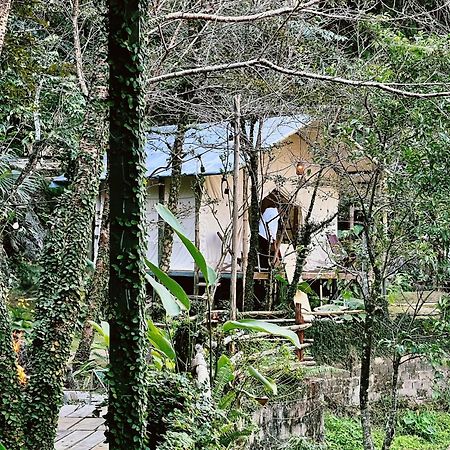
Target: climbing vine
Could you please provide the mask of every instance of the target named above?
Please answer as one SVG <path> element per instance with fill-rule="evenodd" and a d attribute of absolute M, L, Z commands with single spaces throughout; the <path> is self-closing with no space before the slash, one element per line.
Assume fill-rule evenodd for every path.
<path fill-rule="evenodd" d="M 29 385 L 27 391 L 27 416 L 28 422 L 25 430 L 28 449 L 52 450 L 59 410 L 61 404 L 64 376 L 84 292 L 84 274 L 86 267 L 87 250 L 91 237 L 91 225 L 93 220 L 95 199 L 98 192 L 99 168 L 99 159 L 96 144 L 87 138 L 81 141 L 76 174 L 71 186 L 60 199 L 42 258 L 42 266 L 46 268 L 41 277 L 36 310 L 36 325 L 33 332 L 31 370 Z"/>
<path fill-rule="evenodd" d="M 111 317 L 110 322 L 111 333 L 109 382 L 110 388 L 109 410 L 107 417 L 109 425 L 109 440 L 111 448 L 147 449 L 146 438 L 146 346 L 144 313 L 145 293 L 145 277 L 144 260 L 146 245 L 144 225 L 145 178 L 142 112 L 142 78 L 143 62 L 141 50 L 141 22 L 145 16 L 145 2 L 138 0 L 119 1 L 109 0 L 110 113 L 109 182 L 110 196 L 110 261 L 111 267 L 109 288 Z"/>
<path fill-rule="evenodd" d="M 21 430 L 22 432 L 21 397 L 21 389 L 17 375 L 16 356 L 13 349 L 12 333 L 10 323 L 10 319 L 5 300 L 6 295 L 2 280 L 0 278 L 0 393 L 0 443 L 3 443 L 10 450 L 19 450 L 23 444 Z"/>

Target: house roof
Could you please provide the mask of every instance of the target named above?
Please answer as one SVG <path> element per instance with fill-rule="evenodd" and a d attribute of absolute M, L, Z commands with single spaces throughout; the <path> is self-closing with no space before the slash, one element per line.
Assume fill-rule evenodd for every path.
<path fill-rule="evenodd" d="M 214 175 L 233 170 L 233 130 L 230 122 L 216 122 L 214 123 L 201 123 L 190 126 L 185 134 L 183 148 L 184 154 L 182 168 L 182 175 L 195 175 L 201 173 L 205 175 Z M 150 178 L 161 177 L 167 177 L 171 175 L 170 160 L 170 155 L 177 131 L 177 125 L 168 125 L 166 126 L 152 127 L 147 135 L 147 141 L 145 145 L 146 157 L 146 176 Z M 261 148 L 268 148 L 282 141 L 309 124 L 313 120 L 305 115 L 300 114 L 293 116 L 280 116 L 267 118 L 262 122 L 261 135 Z M 67 180 L 63 174 L 52 179 L 50 187 L 55 187 L 66 184 Z M 104 160 L 104 169 L 100 178 L 104 179 L 106 175 L 106 154 Z M 254 135 L 255 145 L 260 126 L 256 125 Z M 246 131 L 249 135 L 249 126 Z"/>
<path fill-rule="evenodd" d="M 231 171 L 233 167 L 233 130 L 230 122 L 219 122 L 217 123 L 201 123 L 191 127 L 187 131 L 184 138 L 183 150 L 184 154 L 182 168 L 182 175 L 194 175 L 200 173 L 211 175 Z M 147 177 L 166 177 L 171 175 L 170 162 L 170 154 L 174 143 L 177 130 L 177 125 L 170 125 L 151 128 L 147 138 L 146 149 L 147 160 L 146 161 Z M 268 148 L 282 141 L 310 123 L 312 119 L 305 115 L 281 116 L 268 118 L 263 121 L 261 132 L 261 144 L 263 148 Z M 256 125 L 254 141 L 258 133 L 258 125 Z M 247 127 L 247 136 L 249 131 Z"/>

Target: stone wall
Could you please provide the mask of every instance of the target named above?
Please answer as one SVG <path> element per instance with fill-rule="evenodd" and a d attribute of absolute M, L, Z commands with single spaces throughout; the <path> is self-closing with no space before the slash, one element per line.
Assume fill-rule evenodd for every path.
<path fill-rule="evenodd" d="M 269 403 L 264 407 L 256 411 L 253 416 L 253 420 L 258 426 L 258 430 L 251 438 L 250 448 L 254 450 L 261 449 L 274 449 L 278 448 L 277 444 L 287 440 L 293 435 L 305 436 L 320 442 L 324 437 L 324 405 L 323 384 L 324 380 L 320 379 L 313 379 L 309 380 L 305 380 L 304 388 L 296 400 L 281 401 Z"/>
<path fill-rule="evenodd" d="M 303 390 L 297 395 L 297 399 L 288 401 L 270 402 L 264 407 L 255 412 L 253 419 L 258 426 L 258 430 L 252 438 L 250 448 L 254 450 L 261 449 L 277 448 L 276 443 L 288 440 L 290 436 L 295 435 L 309 437 L 319 442 L 323 440 L 324 432 L 324 412 L 327 407 L 332 409 L 350 407 L 357 407 L 359 403 L 359 375 L 357 370 L 350 371 L 334 368 L 330 368 L 317 377 L 305 378 Z M 399 398 L 418 402 L 430 400 L 435 386 L 435 370 L 423 359 L 418 358 L 406 361 L 400 366 L 399 375 Z M 392 367 L 389 360 L 381 358 L 375 358 L 372 368 L 370 401 L 376 401 L 386 397 L 390 391 Z M 444 377 L 442 382 L 446 384 L 448 378 Z"/>
<path fill-rule="evenodd" d="M 418 402 L 430 400 L 433 394 L 433 390 L 437 387 L 435 383 L 435 371 L 431 365 L 425 360 L 421 358 L 416 358 L 402 363 L 399 370 L 399 398 Z M 357 369 L 351 372 L 349 371 L 341 371 L 338 375 L 334 374 L 324 375 L 324 382 L 323 386 L 325 403 L 331 406 L 359 406 L 359 374 Z M 370 380 L 370 401 L 376 401 L 381 399 L 390 393 L 392 366 L 389 360 L 381 358 L 375 358 L 372 364 L 372 372 Z"/>

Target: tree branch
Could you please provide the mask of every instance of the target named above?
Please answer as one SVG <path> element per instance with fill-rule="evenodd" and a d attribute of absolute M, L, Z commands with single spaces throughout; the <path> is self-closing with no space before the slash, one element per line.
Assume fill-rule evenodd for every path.
<path fill-rule="evenodd" d="M 74 45 L 75 51 L 76 69 L 79 82 L 82 93 L 87 98 L 89 93 L 84 75 L 82 64 L 82 54 L 79 35 L 78 17 L 79 15 L 79 0 L 73 0 L 72 16 L 73 30 Z"/>
<path fill-rule="evenodd" d="M 148 83 L 155 83 L 185 76 L 217 72 L 257 66 L 271 69 L 277 72 L 296 77 L 346 85 L 356 87 L 365 87 L 374 88 L 404 97 L 424 99 L 429 98 L 450 97 L 450 91 L 432 92 L 424 93 L 404 90 L 394 87 L 394 84 L 384 83 L 373 81 L 355 80 L 334 76 L 324 75 L 312 72 L 289 69 L 278 65 L 266 59 L 253 59 L 245 61 L 205 66 L 191 68 L 168 73 L 150 78 Z M 421 85 L 427 87 L 426 82 Z"/>
<path fill-rule="evenodd" d="M 202 20 L 226 23 L 236 23 L 249 22 L 278 16 L 295 12 L 312 6 L 318 3 L 321 0 L 311 0 L 305 3 L 296 2 L 295 6 L 288 6 L 249 15 L 234 16 L 230 16 L 202 13 L 195 13 L 177 12 L 169 14 L 164 18 L 167 20 L 179 19 L 190 20 Z"/>

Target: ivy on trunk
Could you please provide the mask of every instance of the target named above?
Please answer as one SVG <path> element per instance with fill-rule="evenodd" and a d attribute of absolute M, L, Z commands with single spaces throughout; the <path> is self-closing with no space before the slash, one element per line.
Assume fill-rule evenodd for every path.
<path fill-rule="evenodd" d="M 110 331 L 111 335 L 109 381 L 110 389 L 108 419 L 109 431 L 108 437 L 111 449 L 146 449 L 146 397 L 146 349 L 144 310 L 145 302 L 145 270 L 144 263 L 146 236 L 144 228 L 145 186 L 145 158 L 142 127 L 142 73 L 143 63 L 141 51 L 141 21 L 145 12 L 145 2 L 138 0 L 119 1 L 109 0 L 109 46 L 110 84 L 110 144 L 109 148 L 110 234 Z"/>
<path fill-rule="evenodd" d="M 88 137 L 81 140 L 76 174 L 71 186 L 61 197 L 46 244 L 41 263 L 46 269 L 41 275 L 36 312 L 36 326 L 33 332 L 30 379 L 27 391 L 27 425 L 25 430 L 28 449 L 52 450 L 55 436 L 59 410 L 62 401 L 65 372 L 70 353 L 70 349 L 84 293 L 84 273 L 86 269 L 87 250 L 91 237 L 91 228 L 94 214 L 95 198 L 98 192 L 99 172 L 99 159 L 96 145 Z"/>

